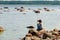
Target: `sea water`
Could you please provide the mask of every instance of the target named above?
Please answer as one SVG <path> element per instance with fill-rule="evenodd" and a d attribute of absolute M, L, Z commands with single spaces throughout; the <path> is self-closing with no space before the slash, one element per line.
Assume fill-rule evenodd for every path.
<path fill-rule="evenodd" d="M 19 40 L 25 36 L 28 32 L 28 29 L 26 27 L 31 25 L 35 27 L 35 30 L 37 28 L 36 23 L 37 25 L 37 20 L 40 19 L 42 20 L 42 24 L 43 28 L 45 28 L 47 30 L 53 30 L 55 28 L 60 29 L 60 5 L 4 5 L 0 5 L 0 8 L 3 8 L 3 10 L 0 10 L 0 14 L 1 12 L 0 17 L 0 26 L 2 26 L 3 27 L 5 31 L 0 35 L 0 40 Z M 20 8 L 22 6 L 25 8 L 25 12 L 20 12 L 13 8 L 17 7 Z M 9 7 L 9 11 L 5 12 L 4 13 L 4 8 L 2 7 Z M 54 11 L 50 11 L 48 12 L 43 9 L 43 8 L 47 8 L 51 10 L 52 9 L 54 9 Z M 36 12 L 32 11 L 37 9 L 41 9 L 40 12 L 41 13 L 34 13 Z M 29 7 L 31 10 L 28 10 Z M 23 14 L 24 13 L 26 14 Z"/>

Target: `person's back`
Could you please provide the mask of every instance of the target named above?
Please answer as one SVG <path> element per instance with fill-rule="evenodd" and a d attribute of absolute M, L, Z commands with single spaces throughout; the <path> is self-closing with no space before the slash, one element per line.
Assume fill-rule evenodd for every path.
<path fill-rule="evenodd" d="M 42 21 L 40 20 L 36 21 L 38 22 L 37 27 L 37 31 L 43 30 L 42 29 L 42 23 L 41 25 Z"/>
<path fill-rule="evenodd" d="M 37 28 L 38 32 L 40 30 L 42 30 L 42 24 L 38 23 L 40 24 L 37 24 Z"/>

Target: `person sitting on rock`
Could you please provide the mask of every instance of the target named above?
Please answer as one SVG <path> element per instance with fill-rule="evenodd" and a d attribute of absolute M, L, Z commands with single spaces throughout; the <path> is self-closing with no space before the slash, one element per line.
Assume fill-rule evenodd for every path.
<path fill-rule="evenodd" d="M 37 31 L 43 30 L 42 29 L 42 20 L 37 20 L 38 24 L 37 22 Z"/>

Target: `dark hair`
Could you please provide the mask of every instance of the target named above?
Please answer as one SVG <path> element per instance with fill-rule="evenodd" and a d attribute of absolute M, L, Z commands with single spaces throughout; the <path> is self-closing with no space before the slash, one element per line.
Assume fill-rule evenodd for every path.
<path fill-rule="evenodd" d="M 43 21 L 41 19 L 36 21 L 39 22 L 41 23 Z"/>

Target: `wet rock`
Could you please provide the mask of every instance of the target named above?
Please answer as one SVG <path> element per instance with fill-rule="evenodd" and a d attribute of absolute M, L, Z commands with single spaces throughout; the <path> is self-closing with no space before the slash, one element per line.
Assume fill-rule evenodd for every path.
<path fill-rule="evenodd" d="M 50 11 L 48 8 L 46 11 Z"/>
<path fill-rule="evenodd" d="M 4 31 L 3 27 L 0 26 L 0 32 L 3 32 Z"/>
<path fill-rule="evenodd" d="M 20 7 L 23 8 L 25 7 Z"/>
<path fill-rule="evenodd" d="M 24 7 L 21 7 L 20 9 L 20 13 L 21 12 L 25 11 Z"/>
<path fill-rule="evenodd" d="M 4 7 L 4 9 L 8 9 L 8 7 Z"/>
<path fill-rule="evenodd" d="M 16 7 L 15 9 L 17 9 Z"/>
<path fill-rule="evenodd" d="M 35 28 L 33 26 L 29 26 L 26 28 Z"/>
<path fill-rule="evenodd" d="M 46 11 L 51 11 L 49 9 L 45 8 L 43 9 Z"/>
<path fill-rule="evenodd" d="M 40 13 L 40 11 L 38 10 L 34 10 L 35 13 Z"/>
<path fill-rule="evenodd" d="M 4 9 L 4 12 L 9 12 L 9 8 L 8 7 L 4 7 L 3 11 Z"/>
<path fill-rule="evenodd" d="M 20 9 L 20 12 L 24 12 L 25 10 L 24 9 Z"/>
<path fill-rule="evenodd" d="M 1 26 L 0 28 L 0 32 L 3 32 L 4 30 Z"/>
<path fill-rule="evenodd" d="M 22 8 L 20 11 L 21 12 L 23 12 Z"/>
<path fill-rule="evenodd" d="M 46 10 L 48 8 L 43 8 Z"/>

